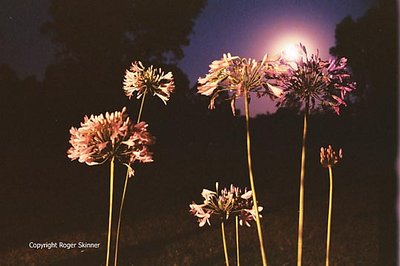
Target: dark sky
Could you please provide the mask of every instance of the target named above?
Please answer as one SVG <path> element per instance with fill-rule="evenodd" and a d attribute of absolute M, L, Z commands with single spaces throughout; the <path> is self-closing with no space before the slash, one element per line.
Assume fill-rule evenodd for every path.
<path fill-rule="evenodd" d="M 377 0 L 308 0 L 304 1 L 294 0 L 266 1 L 256 0 L 210 0 L 207 6 L 196 22 L 190 45 L 185 48 L 185 57 L 179 64 L 187 74 L 193 85 L 198 77 L 206 74 L 211 61 L 220 58 L 225 51 L 236 55 L 261 59 L 264 53 L 279 53 L 282 47 L 290 43 L 302 42 L 312 51 L 318 48 L 323 58 L 328 57 L 329 47 L 334 46 L 334 35 L 335 25 L 348 15 L 356 18 L 364 14 L 366 10 L 374 4 Z M 47 14 L 49 0 L 0 0 L 1 5 L 0 12 L 0 63 L 6 63 L 12 66 L 23 77 L 30 75 L 36 75 L 40 80 L 43 76 L 46 66 L 53 60 L 53 52 L 51 42 L 39 33 L 40 25 L 48 19 Z M 252 113 L 257 113 L 275 110 L 272 106 L 264 103 L 252 105 Z"/>
<path fill-rule="evenodd" d="M 21 77 L 31 75 L 35 75 L 42 79 L 46 67 L 53 59 L 53 55 L 52 46 L 49 40 L 44 36 L 40 34 L 40 25 L 48 19 L 47 12 L 49 0 L 0 0 L 0 63 L 7 63 L 18 72 Z"/>

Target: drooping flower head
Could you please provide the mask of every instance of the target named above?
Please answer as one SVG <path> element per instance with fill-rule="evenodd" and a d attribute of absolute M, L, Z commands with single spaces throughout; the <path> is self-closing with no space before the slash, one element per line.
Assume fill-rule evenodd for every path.
<path fill-rule="evenodd" d="M 346 67 L 347 63 L 347 58 L 336 59 L 332 59 L 325 61 L 320 58 L 318 52 L 308 57 L 306 47 L 300 43 L 300 49 L 301 55 L 297 61 L 288 61 L 282 58 L 281 63 L 287 66 L 287 71 L 278 73 L 277 78 L 277 84 L 284 90 L 281 102 L 277 105 L 290 106 L 298 106 L 308 108 L 310 110 L 319 108 L 319 105 L 324 106 L 329 106 L 339 115 L 341 106 L 346 106 L 345 95 L 355 89 L 355 82 L 351 81 L 351 76 Z"/>
<path fill-rule="evenodd" d="M 212 191 L 207 189 L 203 189 L 202 194 L 204 200 L 203 204 L 197 204 L 193 203 L 189 205 L 191 213 L 198 218 L 199 226 L 203 227 L 207 222 L 210 226 L 210 220 L 211 216 L 217 216 L 223 220 L 227 220 L 231 214 L 236 215 L 240 218 L 240 225 L 246 224 L 244 225 L 250 226 L 250 221 L 255 220 L 256 214 L 252 199 L 252 191 L 245 189 L 243 194 L 241 189 L 232 185 L 227 189 L 225 188 L 218 192 L 218 182 L 217 185 L 217 192 Z M 260 205 L 259 208 L 259 213 L 263 209 Z"/>
<path fill-rule="evenodd" d="M 112 113 L 101 114 L 97 116 L 91 115 L 90 118 L 85 116 L 80 128 L 71 127 L 70 132 L 71 136 L 69 141 L 72 146 L 67 152 L 68 157 L 72 160 L 77 160 L 88 165 L 93 165 L 102 164 L 114 158 L 128 167 L 129 175 L 133 176 L 134 172 L 132 166 L 136 160 L 143 163 L 152 162 L 152 154 L 147 147 L 155 140 L 147 130 L 147 125 L 144 121 L 137 124 L 132 123 L 126 113 L 126 108 L 124 107 L 121 112 L 117 111 Z"/>
<path fill-rule="evenodd" d="M 261 62 L 250 58 L 241 58 L 237 56 L 233 56 L 229 53 L 224 55 L 221 59 L 212 62 L 208 74 L 204 77 L 198 79 L 198 93 L 211 97 L 209 106 L 210 110 L 215 108 L 215 101 L 221 93 L 226 92 L 231 103 L 232 113 L 235 114 L 235 100 L 240 97 L 245 95 L 246 90 L 248 96 L 250 92 L 258 92 L 259 94 L 267 94 L 272 97 L 279 97 L 281 92 L 280 89 L 270 85 L 268 81 L 270 70 L 272 68 L 272 64 L 267 59 L 266 55 Z"/>
<path fill-rule="evenodd" d="M 323 167 L 332 167 L 343 158 L 343 153 L 341 148 L 339 149 L 338 154 L 333 150 L 331 145 L 328 145 L 328 148 L 325 148 L 321 147 L 320 154 L 320 162 Z"/>
<path fill-rule="evenodd" d="M 136 91 L 137 93 L 137 99 L 141 98 L 145 93 L 151 93 L 154 95 L 156 95 L 166 104 L 169 99 L 170 95 L 173 91 L 175 87 L 172 72 L 165 73 L 161 68 L 154 68 L 152 65 L 146 69 L 140 61 L 134 61 L 129 70 L 126 70 L 125 78 L 123 84 L 123 88 L 127 97 L 130 99 Z"/>

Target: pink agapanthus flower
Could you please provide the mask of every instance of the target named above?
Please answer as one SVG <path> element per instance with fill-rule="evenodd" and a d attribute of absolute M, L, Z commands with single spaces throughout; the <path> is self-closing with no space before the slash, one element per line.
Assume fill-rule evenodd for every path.
<path fill-rule="evenodd" d="M 331 167 L 333 166 L 343 158 L 343 152 L 341 148 L 339 150 L 337 154 L 336 151 L 334 151 L 331 145 L 328 145 L 328 148 L 325 148 L 321 147 L 320 154 L 320 162 L 323 167 Z"/>
<path fill-rule="evenodd" d="M 224 55 L 221 59 L 211 62 L 208 74 L 204 77 L 198 79 L 198 93 L 207 96 L 211 96 L 209 107 L 211 109 L 215 109 L 215 100 L 223 93 L 227 93 L 228 98 L 231 102 L 232 113 L 235 115 L 235 100 L 240 97 L 244 96 L 246 91 L 248 96 L 250 92 L 257 92 L 259 96 L 266 94 L 272 97 L 279 97 L 281 93 L 281 89 L 271 85 L 268 81 L 272 66 L 266 55 L 261 62 L 250 58 L 241 58 L 237 56 L 233 56 L 229 53 Z"/>
<path fill-rule="evenodd" d="M 193 203 L 189 205 L 191 213 L 198 218 L 199 226 L 201 227 L 207 224 L 211 225 L 210 220 L 211 216 L 217 216 L 223 220 L 227 220 L 232 215 L 237 215 L 240 219 L 240 225 L 245 225 L 250 226 L 250 222 L 255 219 L 255 211 L 252 199 L 252 191 L 245 189 L 243 194 L 241 189 L 232 185 L 227 189 L 225 188 L 218 192 L 218 187 L 216 192 L 207 189 L 203 189 L 202 194 L 204 200 L 203 204 L 197 204 Z M 259 211 L 262 211 L 263 207 L 259 207 Z"/>
<path fill-rule="evenodd" d="M 304 45 L 300 44 L 301 55 L 297 61 L 288 61 L 281 58 L 281 64 L 287 65 L 287 71 L 277 73 L 276 78 L 276 82 L 283 90 L 283 96 L 278 105 L 297 107 L 304 107 L 308 110 L 317 109 L 321 106 L 329 106 L 339 115 L 341 106 L 346 106 L 345 95 L 355 89 L 355 82 L 352 81 L 350 73 L 347 68 L 347 58 L 336 59 L 332 59 L 325 61 L 320 58 L 318 52 L 308 57 L 306 49 Z"/>
<path fill-rule="evenodd" d="M 131 98 L 136 91 L 137 95 L 137 99 L 141 98 L 145 93 L 151 93 L 157 96 L 166 104 L 169 99 L 171 93 L 175 88 L 173 76 L 171 72 L 166 73 L 160 68 L 154 68 L 152 65 L 146 69 L 140 61 L 134 61 L 129 70 L 126 70 L 125 78 L 123 84 L 123 88 L 127 96 Z"/>
<path fill-rule="evenodd" d="M 136 124 L 132 123 L 126 113 L 126 108 L 124 107 L 121 112 L 117 111 L 112 113 L 101 114 L 97 116 L 91 115 L 90 118 L 85 116 L 80 128 L 71 127 L 70 132 L 71 136 L 69 141 L 72 146 L 67 152 L 68 157 L 72 160 L 77 160 L 88 165 L 93 165 L 102 164 L 114 158 L 128 167 L 128 172 L 130 176 L 134 176 L 133 163 L 136 161 L 143 163 L 152 162 L 152 154 L 147 147 L 155 141 L 152 136 L 147 130 L 148 125 L 144 122 Z"/>

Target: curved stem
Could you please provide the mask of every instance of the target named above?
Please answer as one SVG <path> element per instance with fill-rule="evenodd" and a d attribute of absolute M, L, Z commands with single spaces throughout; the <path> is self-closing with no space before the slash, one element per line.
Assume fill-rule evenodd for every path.
<path fill-rule="evenodd" d="M 142 113 L 145 99 L 147 93 L 147 89 L 143 94 L 143 97 L 142 98 L 140 107 L 138 116 L 136 124 L 137 123 L 139 123 L 141 118 Z"/>
<path fill-rule="evenodd" d="M 262 259 L 263 266 L 267 266 L 267 260 L 265 251 L 264 247 L 262 231 L 261 224 L 259 216 L 258 206 L 254 181 L 252 169 L 251 150 L 250 134 L 249 127 L 249 111 L 248 92 L 245 88 L 244 93 L 245 110 L 246 124 L 246 131 L 247 149 L 247 153 L 248 169 L 251 189 L 252 191 L 252 197 L 255 210 L 255 217 L 260 248 L 260 251 Z"/>
<path fill-rule="evenodd" d="M 121 228 L 122 213 L 125 197 L 128 183 L 129 175 L 127 170 L 124 186 L 124 187 L 121 200 L 119 212 L 118 222 L 116 236 L 115 251 L 114 262 L 114 266 L 118 265 L 117 264 L 118 252 L 119 244 L 120 226 Z"/>
<path fill-rule="evenodd" d="M 330 240 L 331 222 L 332 206 L 333 188 L 333 178 L 332 167 L 330 166 L 328 166 L 330 181 L 329 200 L 328 216 L 327 229 L 327 233 L 326 252 L 326 266 L 329 266 L 330 246 Z"/>
<path fill-rule="evenodd" d="M 109 264 L 110 252 L 111 241 L 112 217 L 113 199 L 113 195 L 114 177 L 114 158 L 112 158 L 110 164 L 110 186 L 109 205 L 109 215 L 108 230 L 107 249 L 106 262 L 106 266 L 110 265 Z"/>
<path fill-rule="evenodd" d="M 239 238 L 239 219 L 237 215 L 235 217 L 235 221 L 236 237 L 236 246 L 237 262 L 237 266 L 240 266 L 240 255 Z"/>
<path fill-rule="evenodd" d="M 297 266 L 301 266 L 302 262 L 302 253 L 303 235 L 303 231 L 304 209 L 304 183 L 305 169 L 306 151 L 306 147 L 307 125 L 307 120 L 308 106 L 307 104 L 306 109 L 306 110 L 304 114 L 303 135 L 302 146 L 301 165 L 300 180 L 299 203 L 299 207 L 298 230 L 298 239 L 297 262 Z"/>
<path fill-rule="evenodd" d="M 225 259 L 226 266 L 229 266 L 229 261 L 227 249 L 226 239 L 225 234 L 225 230 L 224 223 L 225 222 L 221 221 L 221 231 L 222 235 L 223 247 Z"/>

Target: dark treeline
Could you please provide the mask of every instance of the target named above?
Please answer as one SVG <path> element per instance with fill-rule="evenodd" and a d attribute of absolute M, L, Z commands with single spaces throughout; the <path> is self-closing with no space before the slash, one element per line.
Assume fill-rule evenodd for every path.
<path fill-rule="evenodd" d="M 141 60 L 145 65 L 153 64 L 174 73 L 176 89 L 166 107 L 158 98 L 149 98 L 145 105 L 143 117 L 150 125 L 150 129 L 157 138 L 157 144 L 153 147 L 156 162 L 138 168 L 130 200 L 141 198 L 143 204 L 127 203 L 127 209 L 133 211 L 142 210 L 154 211 L 160 206 L 186 208 L 193 195 L 197 195 L 203 187 L 212 187 L 217 180 L 228 186 L 232 179 L 240 185 L 247 185 L 243 117 L 232 117 L 228 103 L 220 102 L 214 111 L 207 110 L 208 98 L 196 95 L 196 88 L 190 88 L 186 75 L 177 66 L 177 62 L 184 56 L 182 48 L 188 44 L 195 20 L 206 4 L 204 0 L 154 1 L 104 1 L 52 0 L 49 9 L 50 20 L 42 26 L 42 33 L 53 41 L 57 55 L 57 63 L 48 66 L 43 82 L 33 77 L 19 79 L 16 72 L 7 65 L 0 65 L 1 110 L 1 198 L 6 200 L 2 222 L 2 249 L 20 245 L 25 238 L 47 236 L 63 231 L 82 229 L 92 226 L 68 222 L 78 217 L 89 218 L 106 212 L 108 178 L 106 166 L 87 167 L 71 161 L 66 157 L 70 126 L 78 126 L 85 115 L 96 114 L 128 108 L 131 117 L 135 118 L 140 104 L 136 99 L 128 100 L 122 89 L 123 74 L 133 60 Z M 397 184 L 394 169 L 397 148 L 398 64 L 397 8 L 394 1 L 382 1 L 358 20 L 348 17 L 338 24 L 336 30 L 336 44 L 331 50 L 332 54 L 347 57 L 358 85 L 352 101 L 339 118 L 331 113 L 312 115 L 310 126 L 310 166 L 317 168 L 319 148 L 331 143 L 337 147 L 342 146 L 349 161 L 343 167 L 354 174 L 354 183 L 362 178 L 361 174 L 370 171 L 375 172 L 381 195 L 381 265 L 392 265 L 397 252 L 396 245 L 395 197 Z M 301 117 L 293 110 L 280 108 L 276 114 L 258 116 L 251 121 L 253 139 L 256 178 L 261 187 L 267 187 L 279 182 L 281 168 L 293 168 L 290 172 L 297 177 L 301 144 Z M 10 226 L 18 227 L 21 219 L 26 219 L 26 224 L 16 231 L 8 230 Z M 106 219 L 96 222 L 103 227 Z M 124 172 L 120 166 L 121 181 Z M 361 169 L 367 165 L 374 169 Z"/>
<path fill-rule="evenodd" d="M 348 17 L 338 24 L 336 30 L 336 46 L 330 50 L 335 55 L 346 55 L 349 59 L 349 63 L 359 84 L 359 89 L 357 93 L 357 111 L 365 120 L 365 124 L 370 126 L 362 133 L 370 136 L 364 145 L 370 145 L 373 140 L 381 142 L 373 156 L 376 161 L 388 160 L 387 167 L 394 166 L 400 167 L 395 161 L 398 147 L 398 104 L 399 96 L 398 91 L 399 59 L 398 49 L 399 45 L 397 3 L 393 1 L 381 0 L 376 7 L 372 8 L 362 17 L 356 20 Z M 380 244 L 379 248 L 382 264 L 393 265 L 392 257 L 398 255 L 396 221 L 396 202 L 398 178 L 394 172 L 388 177 L 379 177 L 380 189 L 380 208 L 388 210 L 382 212 L 379 218 L 380 224 Z"/>

